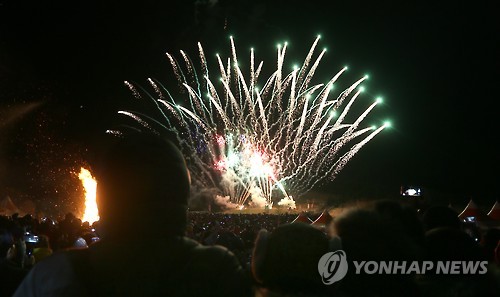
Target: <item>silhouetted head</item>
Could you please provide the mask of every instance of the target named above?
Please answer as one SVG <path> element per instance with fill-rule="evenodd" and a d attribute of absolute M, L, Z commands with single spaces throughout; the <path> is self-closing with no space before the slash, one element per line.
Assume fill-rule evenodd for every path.
<path fill-rule="evenodd" d="M 341 290 L 344 290 L 347 296 L 415 296 L 417 291 L 411 275 L 397 274 L 370 274 L 361 270 L 359 274 L 355 273 L 356 269 L 353 261 L 371 261 L 408 261 L 417 260 L 419 255 L 419 249 L 413 236 L 419 232 L 412 233 L 411 229 L 401 217 L 404 213 L 401 208 L 391 203 L 384 202 L 376 205 L 374 209 L 366 208 L 356 208 L 344 212 L 334 220 L 333 233 L 341 238 L 342 248 L 345 252 L 349 263 L 349 267 L 346 277 L 340 282 Z"/>
<path fill-rule="evenodd" d="M 9 249 L 13 248 L 14 242 L 14 240 L 12 234 L 6 230 L 2 229 L 0 229 L 0 260 L 6 259 Z"/>
<path fill-rule="evenodd" d="M 170 141 L 155 134 L 132 131 L 121 137 L 116 137 L 103 155 L 96 172 L 97 182 L 97 201 L 101 218 L 100 223 L 104 230 L 104 237 L 116 237 L 142 235 L 180 235 L 184 233 L 186 221 L 187 205 L 190 183 L 189 174 L 182 154 Z"/>
<path fill-rule="evenodd" d="M 455 228 L 445 227 L 438 228 L 435 228 L 427 232 L 425 236 L 426 242 L 426 258 L 429 260 L 437 260 L 441 261 L 452 260 L 461 260 L 465 261 L 482 260 L 483 257 L 480 250 L 479 244 L 467 234 L 463 231 Z"/>
<path fill-rule="evenodd" d="M 494 261 L 495 259 L 495 250 L 500 242 L 500 229 L 492 228 L 490 228 L 485 231 L 483 235 L 480 243 L 484 253 L 487 258 L 488 261 Z"/>
<path fill-rule="evenodd" d="M 264 230 L 260 231 L 255 244 L 252 260 L 252 271 L 255 278 L 265 287 L 275 292 L 288 293 L 307 293 L 317 296 L 311 293 L 319 293 L 328 289 L 321 281 L 318 271 L 318 262 L 321 257 L 329 251 L 329 240 L 325 234 L 321 231 L 308 224 L 298 222 L 279 226 L 271 234 Z"/>
<path fill-rule="evenodd" d="M 447 227 L 455 229 L 460 229 L 461 224 L 457 214 L 454 210 L 449 207 L 445 206 L 433 206 L 426 210 L 424 214 L 422 219 L 425 231 L 433 230 L 434 228 Z"/>
<path fill-rule="evenodd" d="M 403 233 L 407 235 L 418 245 L 422 245 L 424 240 L 424 231 L 421 223 L 414 208 L 403 205 L 399 201 L 389 200 L 378 200 L 373 203 L 373 208 L 380 217 L 388 223 L 391 223 L 395 226 L 400 228 Z"/>

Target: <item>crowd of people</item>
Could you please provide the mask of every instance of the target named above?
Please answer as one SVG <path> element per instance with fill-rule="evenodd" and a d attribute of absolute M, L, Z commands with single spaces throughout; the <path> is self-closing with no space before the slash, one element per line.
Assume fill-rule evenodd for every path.
<path fill-rule="evenodd" d="M 500 292 L 500 229 L 490 228 L 468 233 L 471 227 L 458 219 L 458 214 L 446 206 L 434 206 L 420 212 L 397 201 L 382 200 L 347 210 L 323 227 L 295 221 L 297 214 L 242 214 L 189 212 L 187 208 L 190 178 L 182 156 L 175 146 L 157 136 L 144 133 L 132 133 L 128 137 L 116 139 L 104 156 L 98 171 L 98 201 L 101 220 L 91 225 L 69 214 L 61 221 L 23 216 L 0 217 L 1 296 L 265 296 L 497 296 Z M 384 274 L 358 273 L 353 261 L 425 261 L 480 261 L 487 264 L 487 272 L 479 274 L 441 274 L 431 271 L 425 274 L 413 273 Z M 324 254 L 342 249 L 347 256 L 349 266 L 344 278 L 327 286 L 318 271 L 318 262 Z M 308 213 L 313 219 L 321 213 Z"/>
<path fill-rule="evenodd" d="M 0 225 L 2 252 L 4 259 L 3 279 L 5 292 L 14 292 L 21 280 L 36 263 L 55 252 L 64 251 L 71 249 L 86 248 L 99 240 L 99 221 L 91 225 L 87 222 L 83 222 L 72 213 L 68 213 L 60 221 L 49 218 L 35 218 L 31 215 L 20 216 L 16 214 L 9 216 L 0 216 Z M 293 221 L 297 215 L 293 213 L 277 214 L 240 214 L 197 212 L 189 212 L 186 236 L 204 245 L 218 245 L 226 247 L 237 257 L 240 264 L 249 272 L 251 268 L 251 257 L 255 241 L 260 230 L 265 229 L 271 232 L 279 226 Z M 314 218 L 320 214 L 308 212 L 308 216 Z M 8 273 L 9 266 L 20 273 Z M 0 296 L 11 296 L 8 294 L 1 294 Z M 7 248 L 11 248 L 10 253 Z"/>
<path fill-rule="evenodd" d="M 319 228 L 303 223 L 291 223 L 298 215 L 293 213 L 279 214 L 240 214 L 197 212 L 188 212 L 186 236 L 206 246 L 221 245 L 234 254 L 243 270 L 253 295 L 282 296 L 484 296 L 496 296 L 500 291 L 500 230 L 493 228 L 479 232 L 480 239 L 473 237 L 479 233 L 469 232 L 471 226 L 459 220 L 456 212 L 447 207 L 431 207 L 420 216 L 411 208 L 394 201 L 378 201 L 369 206 L 355 208 L 334 219 L 328 228 Z M 1 270 L 2 284 L 0 288 L 1 296 L 11 296 L 28 273 L 38 262 L 52 254 L 72 249 L 86 248 L 99 241 L 99 222 L 91 225 L 68 213 L 60 222 L 48 218 L 36 219 L 31 216 L 0 216 L 1 249 L 2 257 Z M 322 284 L 316 266 L 320 256 L 329 251 L 328 240 L 337 236 L 342 239 L 342 247 L 352 259 L 419 260 L 423 259 L 442 260 L 488 260 L 488 274 L 479 276 L 461 275 L 448 276 L 424 275 L 384 275 L 348 275 L 339 285 L 331 287 Z M 279 236 L 269 248 L 267 260 L 260 262 L 261 268 L 257 269 L 255 261 L 252 257 L 258 249 L 256 245 L 262 229 Z M 320 213 L 307 213 L 308 218 L 316 218 Z M 140 234 L 131 234 L 131 239 L 141 240 Z"/>
<path fill-rule="evenodd" d="M 328 228 L 316 228 L 301 222 L 290 224 L 298 216 L 294 213 L 274 214 L 241 214 L 198 212 L 188 212 L 186 236 L 206 246 L 221 245 L 233 253 L 244 271 L 253 294 L 269 295 L 269 289 L 278 296 L 395 296 L 400 294 L 416 296 L 496 296 L 500 291 L 500 230 L 493 228 L 480 232 L 480 240 L 475 239 L 468 230 L 471 226 L 459 221 L 456 211 L 446 207 L 431 207 L 420 217 L 412 208 L 408 208 L 395 201 L 380 201 L 361 208 L 355 208 L 336 218 Z M 99 221 L 91 225 L 68 213 L 61 221 L 55 221 L 48 218 L 36 219 L 29 215 L 0 216 L 1 250 L 2 260 L 0 273 L 2 277 L 1 296 L 11 296 L 34 265 L 51 254 L 74 249 L 87 248 L 99 240 Z M 436 260 L 484 260 L 489 262 L 488 274 L 483 276 L 427 276 L 423 275 L 399 276 L 351 275 L 343 280 L 339 286 L 330 287 L 323 285 L 315 266 L 321 256 L 329 250 L 328 241 L 337 236 L 342 238 L 342 247 L 352 259 L 407 260 L 431 259 Z M 259 274 L 255 273 L 257 263 L 253 260 L 260 231 L 265 230 L 270 234 L 282 233 L 273 243 L 274 247 L 267 252 L 267 260 L 262 262 Z M 316 218 L 321 213 L 306 213 L 309 218 Z M 141 240 L 141 234 L 130 233 L 130 237 Z"/>

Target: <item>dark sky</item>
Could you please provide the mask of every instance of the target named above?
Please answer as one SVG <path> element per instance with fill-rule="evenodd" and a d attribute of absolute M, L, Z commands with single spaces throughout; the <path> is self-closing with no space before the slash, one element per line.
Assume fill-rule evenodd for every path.
<path fill-rule="evenodd" d="M 183 49 L 195 55 L 197 41 L 202 41 L 207 53 L 228 48 L 228 35 L 233 34 L 240 52 L 253 45 L 268 66 L 274 63 L 277 41 L 289 41 L 290 62 L 302 60 L 317 34 L 323 35 L 321 45 L 329 48 L 317 76 L 326 79 L 347 64 L 350 70 L 342 79 L 351 82 L 368 72 L 367 96 L 384 96 L 384 104 L 373 112 L 374 120 L 391 119 L 393 127 L 379 135 L 359 152 L 333 183 L 325 186 L 322 190 L 356 197 L 397 195 L 401 184 L 419 185 L 437 200 L 461 203 L 472 197 L 488 207 L 500 196 L 498 187 L 500 160 L 497 83 L 499 78 L 499 25 L 492 1 L 329 1 L 144 1 L 104 4 L 93 0 L 75 3 L 66 1 L 0 0 L 0 179 L 1 193 L 17 193 L 33 195 L 41 191 L 49 198 L 74 193 L 74 183 L 61 181 L 68 171 L 85 163 L 96 144 L 95 133 L 109 127 L 117 110 L 128 106 L 133 98 L 123 84 L 124 79 L 144 84 L 147 78 L 168 79 L 171 70 L 164 53 Z M 54 190 L 54 183 L 59 183 L 60 193 Z"/>

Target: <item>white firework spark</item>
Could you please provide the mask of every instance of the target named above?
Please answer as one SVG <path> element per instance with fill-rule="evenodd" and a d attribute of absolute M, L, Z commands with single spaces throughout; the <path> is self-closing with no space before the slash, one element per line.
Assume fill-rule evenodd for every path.
<path fill-rule="evenodd" d="M 249 80 L 246 79 L 239 65 L 233 38 L 230 38 L 231 54 L 225 62 L 220 56 L 216 55 L 219 71 L 216 78 L 211 75 L 202 45 L 198 43 L 198 55 L 201 61 L 200 74 L 196 70 L 194 64 L 187 54 L 181 50 L 182 64 L 177 62 L 173 55 L 166 53 L 181 88 L 175 97 L 158 82 L 148 79 L 156 95 L 148 94 L 160 112 L 162 119 L 157 120 L 140 113 L 120 112 L 133 118 L 148 129 L 152 129 L 147 121 L 152 121 L 177 135 L 178 144 L 185 155 L 194 181 L 198 186 L 216 188 L 220 197 L 229 197 L 232 204 L 243 205 L 248 201 L 255 205 L 272 207 L 275 195 L 287 200 L 292 200 L 288 193 L 299 197 L 326 180 L 332 180 L 352 157 L 368 142 L 387 126 L 359 128 L 363 120 L 381 100 L 375 100 L 354 122 L 345 123 L 346 117 L 361 91 L 360 85 L 367 77 L 362 77 L 335 97 L 331 96 L 334 84 L 347 69 L 343 68 L 326 83 L 310 84 L 324 54 L 325 49 L 314 59 L 314 53 L 320 37 L 315 39 L 301 67 L 296 67 L 289 73 L 284 73 L 284 64 L 287 44 L 278 47 L 276 70 L 266 79 L 262 88 L 257 87 L 263 66 L 261 61 L 255 69 L 255 54 L 253 48 L 250 53 Z M 129 82 L 125 83 L 139 100 L 142 96 Z"/>

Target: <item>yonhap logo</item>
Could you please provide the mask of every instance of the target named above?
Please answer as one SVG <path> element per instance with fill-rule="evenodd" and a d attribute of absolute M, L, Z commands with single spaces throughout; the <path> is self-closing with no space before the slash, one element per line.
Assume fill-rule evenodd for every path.
<path fill-rule="evenodd" d="M 323 255 L 320 259 L 318 263 L 318 269 L 320 276 L 321 274 L 322 282 L 326 285 L 330 285 L 344 278 L 348 270 L 348 266 L 346 254 L 343 250 L 338 250 L 334 252 L 329 252 Z"/>

